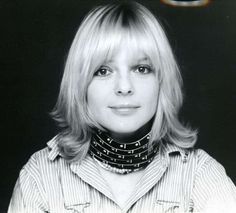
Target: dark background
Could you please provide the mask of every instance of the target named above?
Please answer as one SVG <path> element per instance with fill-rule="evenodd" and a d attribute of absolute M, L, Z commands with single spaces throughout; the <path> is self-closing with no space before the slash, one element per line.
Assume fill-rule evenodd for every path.
<path fill-rule="evenodd" d="M 19 171 L 27 161 L 31 154 L 45 146 L 46 142 L 56 134 L 57 128 L 48 114 L 55 104 L 66 58 L 71 42 L 82 18 L 93 6 L 113 1 L 52 0 L 48 1 L 36 0 L 22 0 L 18 1 L 0 0 L 0 32 L 1 108 L 1 155 L 0 166 L 1 170 L 0 181 L 0 212 L 5 212 Z M 166 30 L 176 56 L 179 62 L 183 76 L 185 88 L 185 101 L 180 116 L 181 120 L 189 123 L 200 131 L 197 146 L 202 148 L 223 164 L 232 180 L 236 183 L 235 131 L 236 115 L 235 111 L 236 103 L 235 69 L 236 45 L 236 0 L 216 0 L 207 6 L 199 8 L 180 8 L 167 6 L 157 1 L 139 1 L 152 10 L 160 19 Z"/>

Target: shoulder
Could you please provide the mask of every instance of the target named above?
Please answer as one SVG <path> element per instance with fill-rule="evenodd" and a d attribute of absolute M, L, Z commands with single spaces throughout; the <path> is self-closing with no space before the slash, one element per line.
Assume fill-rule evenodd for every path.
<path fill-rule="evenodd" d="M 195 167 L 193 187 L 192 195 L 192 199 L 195 204 L 195 208 L 200 212 L 222 212 L 227 209 L 231 209 L 226 212 L 235 212 L 236 208 L 236 189 L 233 182 L 231 180 L 227 175 L 224 167 L 216 160 L 212 157 L 206 152 L 200 149 L 195 149 L 197 150 L 192 151 L 195 161 Z"/>
<path fill-rule="evenodd" d="M 35 212 L 36 209 L 43 210 L 39 212 L 49 212 L 48 200 L 52 193 L 50 192 L 57 192 L 57 186 L 55 183 L 58 178 L 57 175 L 57 171 L 58 159 L 55 158 L 58 154 L 57 141 L 55 137 L 47 143 L 47 147 L 34 153 L 23 167 L 20 172 L 17 182 L 16 182 L 11 201 L 9 208 L 9 212 Z"/>
<path fill-rule="evenodd" d="M 224 167 L 215 159 L 205 151 L 201 149 L 189 148 L 182 148 L 175 145 L 166 143 L 167 144 L 163 144 L 162 149 L 163 153 L 168 154 L 166 155 L 172 156 L 170 159 L 177 162 L 177 159 L 181 160 L 185 165 L 187 163 L 188 166 L 185 166 L 187 172 L 194 174 L 195 177 L 200 176 L 204 173 L 204 175 L 215 176 L 225 176 L 226 174 Z M 180 156 L 181 158 L 177 157 Z"/>
<path fill-rule="evenodd" d="M 200 165 L 210 161 L 215 160 L 212 156 L 205 151 L 201 149 L 195 149 L 191 152 L 194 152 L 195 157 L 197 158 L 198 162 Z"/>
<path fill-rule="evenodd" d="M 58 147 L 57 136 L 56 136 L 47 142 L 47 146 L 31 155 L 31 156 L 26 164 L 24 165 L 22 170 L 24 170 L 30 174 L 30 173 L 35 172 L 38 170 L 44 170 L 53 165 L 55 165 L 57 160 L 55 159 L 59 156 L 60 156 L 59 148 Z"/>
<path fill-rule="evenodd" d="M 195 159 L 196 163 L 196 175 L 203 173 L 201 172 L 215 173 L 216 176 L 217 172 L 219 174 L 225 175 L 225 170 L 223 166 L 214 158 L 205 151 L 201 149 L 195 149 L 191 151 L 190 152 Z M 209 175 L 211 175 L 210 173 Z"/>
<path fill-rule="evenodd" d="M 216 160 L 205 151 L 201 149 L 189 148 L 182 148 L 173 144 L 165 143 L 166 144 L 162 144 L 162 153 L 164 153 L 170 156 L 176 156 L 176 153 L 178 154 L 177 156 L 181 156 L 182 161 L 184 162 L 188 162 L 192 165 L 193 165 L 198 169 L 203 167 L 208 164 L 213 164 L 220 165 Z M 172 159 L 175 160 L 175 158 Z"/>
<path fill-rule="evenodd" d="M 226 197 L 231 195 L 233 194 L 235 200 L 236 198 L 236 189 L 233 182 L 232 181 L 228 176 L 225 169 L 222 164 L 221 164 L 207 153 L 200 149 L 194 150 L 195 154 L 195 161 L 194 186 L 196 193 L 197 191 L 198 196 L 202 196 L 204 193 L 206 198 L 212 194 L 220 192 L 223 196 L 224 193 Z"/>

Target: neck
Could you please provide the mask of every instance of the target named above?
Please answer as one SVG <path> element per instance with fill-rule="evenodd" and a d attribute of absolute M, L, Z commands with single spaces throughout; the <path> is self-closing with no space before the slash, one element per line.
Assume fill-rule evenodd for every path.
<path fill-rule="evenodd" d="M 152 124 L 152 122 L 148 122 L 147 124 L 137 130 L 133 132 L 125 133 L 120 133 L 109 131 L 108 130 L 108 135 L 116 141 L 120 143 L 125 143 L 127 144 L 132 142 L 138 140 L 150 132 Z"/>

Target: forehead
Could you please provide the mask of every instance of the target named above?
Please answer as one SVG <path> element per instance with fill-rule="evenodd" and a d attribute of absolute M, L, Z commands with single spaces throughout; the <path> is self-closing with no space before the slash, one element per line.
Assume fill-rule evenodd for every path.
<path fill-rule="evenodd" d="M 144 63 L 149 62 L 151 61 L 148 55 L 148 54 L 145 53 L 142 48 L 138 48 L 137 46 L 131 46 L 126 44 L 122 44 L 116 48 L 108 54 L 107 53 L 107 57 L 104 59 L 106 63 L 124 62 L 125 63 Z"/>
<path fill-rule="evenodd" d="M 94 53 L 94 59 L 99 65 L 105 62 L 109 62 L 114 61 L 117 57 L 122 58 L 128 61 L 137 62 L 141 63 L 142 62 L 152 62 L 154 55 L 158 51 L 155 51 L 155 42 L 143 33 L 138 32 L 126 31 L 121 29 L 111 32 L 109 32 L 100 40 L 98 42 L 97 48 Z"/>

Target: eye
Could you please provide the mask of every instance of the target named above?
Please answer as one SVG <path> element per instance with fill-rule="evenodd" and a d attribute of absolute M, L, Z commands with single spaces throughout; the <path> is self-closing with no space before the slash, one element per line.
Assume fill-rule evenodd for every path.
<path fill-rule="evenodd" d="M 94 74 L 94 76 L 99 76 L 103 77 L 107 76 L 111 74 L 111 70 L 107 67 L 102 67 L 98 69 Z"/>
<path fill-rule="evenodd" d="M 147 74 L 152 72 L 154 70 L 150 67 L 152 66 L 146 65 L 138 65 L 135 70 L 135 72 L 142 74 Z"/>

